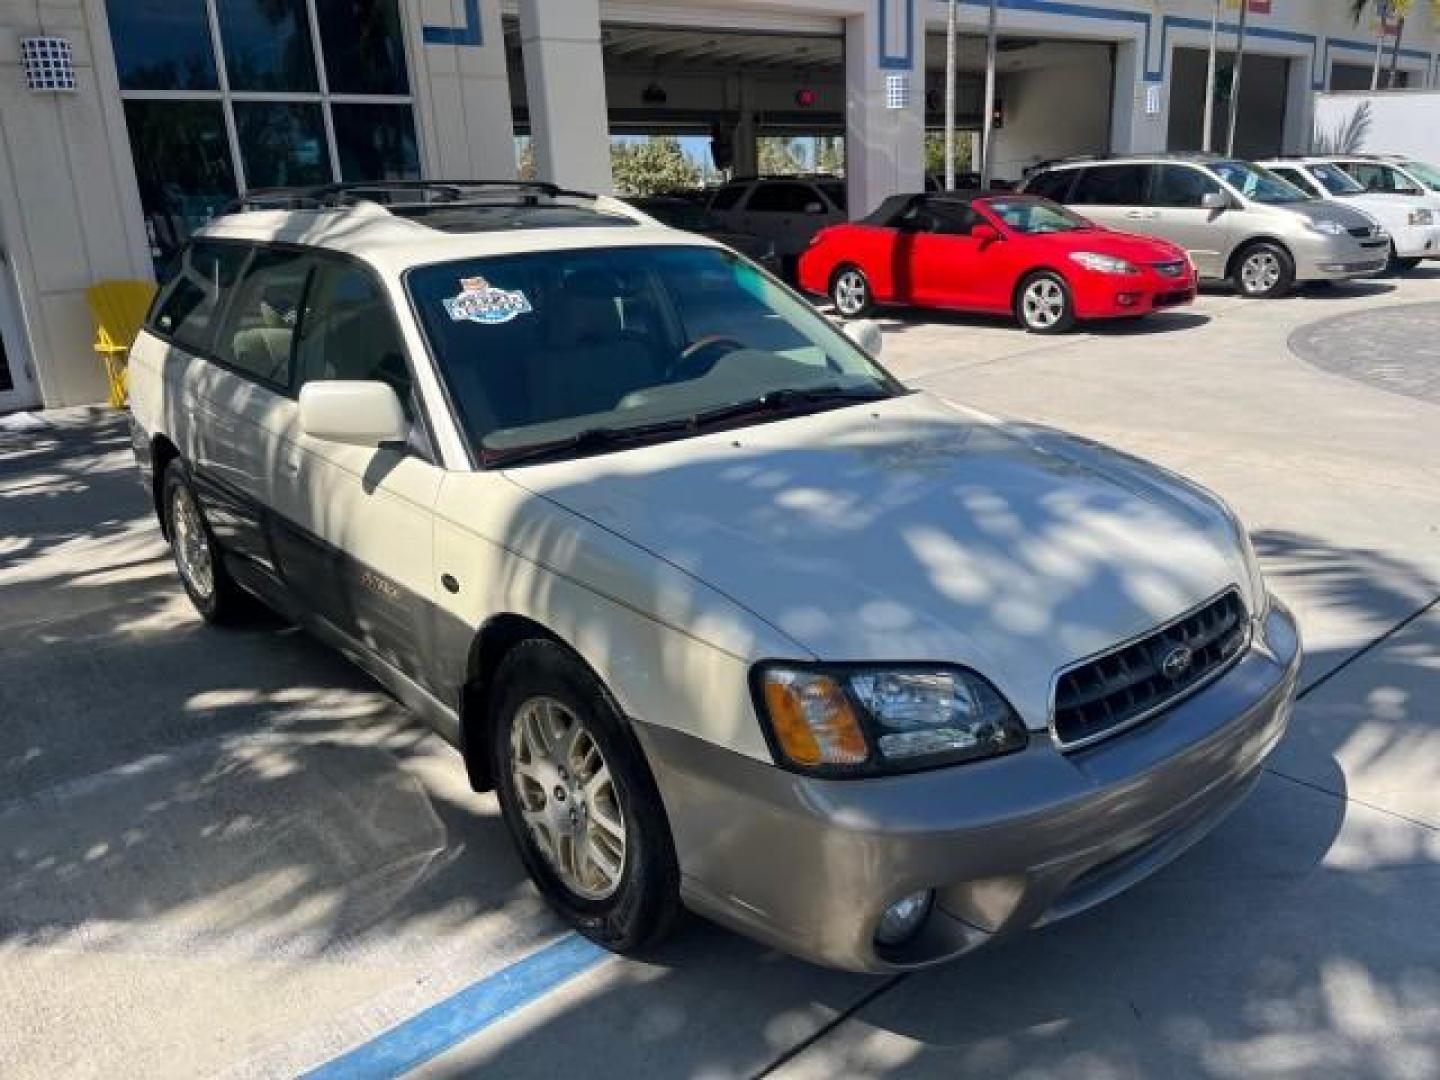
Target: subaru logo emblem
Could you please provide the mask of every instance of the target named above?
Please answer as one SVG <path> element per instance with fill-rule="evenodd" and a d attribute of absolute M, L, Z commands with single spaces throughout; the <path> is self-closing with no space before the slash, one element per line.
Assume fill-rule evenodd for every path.
<path fill-rule="evenodd" d="M 1168 679 L 1172 681 L 1178 681 L 1186 676 L 1190 672 L 1193 662 L 1193 652 L 1190 647 L 1183 645 L 1176 647 L 1166 654 L 1161 663 L 1161 672 Z"/>

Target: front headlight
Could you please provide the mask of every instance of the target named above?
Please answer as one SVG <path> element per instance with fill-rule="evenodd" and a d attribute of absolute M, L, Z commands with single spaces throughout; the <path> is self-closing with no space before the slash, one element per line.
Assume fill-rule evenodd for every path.
<path fill-rule="evenodd" d="M 779 763 L 801 770 L 830 776 L 863 776 L 908 771 L 996 756 L 1023 748 L 1029 738 L 1016 712 L 984 678 L 964 668 L 922 665 L 775 665 L 757 667 L 755 678 L 757 704 Z"/>
<path fill-rule="evenodd" d="M 1433 217 L 1432 212 L 1428 209 L 1420 209 L 1409 212 L 1409 224 L 1412 226 L 1430 226 L 1433 221 Z"/>
<path fill-rule="evenodd" d="M 1316 221 L 1312 220 L 1306 223 L 1312 231 L 1333 236 L 1342 236 L 1347 235 L 1348 231 L 1346 227 L 1334 220 L 1322 220 Z"/>
<path fill-rule="evenodd" d="M 1268 613 L 1269 605 L 1269 593 L 1252 540 L 1245 526 L 1228 506 L 1223 507 L 1241 551 L 1246 571 L 1251 617 L 1257 622 L 1263 622 Z"/>
<path fill-rule="evenodd" d="M 1095 252 L 1079 251 L 1070 253 L 1069 259 L 1086 268 L 1096 272 L 1110 274 L 1135 274 L 1139 272 L 1135 265 L 1123 259 Z"/>

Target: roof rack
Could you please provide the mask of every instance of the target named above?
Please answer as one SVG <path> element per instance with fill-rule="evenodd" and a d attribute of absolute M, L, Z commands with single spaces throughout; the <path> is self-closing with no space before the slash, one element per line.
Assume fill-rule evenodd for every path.
<path fill-rule="evenodd" d="M 549 182 L 527 181 L 445 181 L 408 180 L 336 183 L 306 187 L 259 188 L 245 193 L 223 207 L 216 217 L 254 210 L 312 210 L 339 209 L 365 202 L 394 209 L 441 204 L 476 204 L 499 201 L 524 205 L 537 205 L 544 199 L 572 198 L 599 202 L 603 197 L 590 192 L 568 189 Z"/>

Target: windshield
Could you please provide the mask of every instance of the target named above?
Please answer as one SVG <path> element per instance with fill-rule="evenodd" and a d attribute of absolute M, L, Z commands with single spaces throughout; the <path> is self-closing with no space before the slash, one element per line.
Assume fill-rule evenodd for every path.
<path fill-rule="evenodd" d="M 1408 160 L 1402 163 L 1404 169 L 1415 179 L 1431 190 L 1440 192 L 1440 170 L 1434 166 L 1423 162 Z"/>
<path fill-rule="evenodd" d="M 1012 230 L 1026 234 L 1038 234 L 1064 232 L 1093 228 L 1092 223 L 1058 205 L 1043 200 L 1032 198 L 1026 199 L 990 198 L 982 204 L 998 217 Z"/>
<path fill-rule="evenodd" d="M 586 449 L 604 449 L 593 436 L 628 432 L 676 439 L 703 430 L 703 414 L 727 409 L 726 426 L 780 416 L 760 405 L 786 400 L 784 414 L 902 393 L 903 388 L 808 304 L 749 263 L 726 250 L 684 246 L 637 246 L 518 254 L 419 267 L 406 274 L 407 289 L 466 432 L 484 462 L 558 441 L 588 437 Z M 755 415 L 735 414 L 734 406 L 756 403 Z M 654 428 L 678 420 L 676 429 L 655 433 Z"/>
<path fill-rule="evenodd" d="M 1308 201 L 1310 197 L 1303 191 L 1277 176 L 1257 166 L 1242 161 L 1223 161 L 1207 165 L 1209 169 L 1222 180 L 1234 188 L 1244 197 L 1258 203 L 1276 205 Z"/>
<path fill-rule="evenodd" d="M 1308 166 L 1309 173 L 1316 180 L 1332 195 L 1347 195 L 1364 194 L 1365 188 L 1337 166 L 1321 163 Z"/>

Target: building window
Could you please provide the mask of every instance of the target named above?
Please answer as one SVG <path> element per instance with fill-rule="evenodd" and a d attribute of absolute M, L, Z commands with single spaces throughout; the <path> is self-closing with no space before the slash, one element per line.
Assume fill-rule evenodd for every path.
<path fill-rule="evenodd" d="M 421 166 L 399 0 L 107 0 L 107 11 L 147 231 L 156 261 L 167 261 L 190 234 L 239 193 L 263 187 L 316 185 L 334 181 L 419 179 Z"/>

